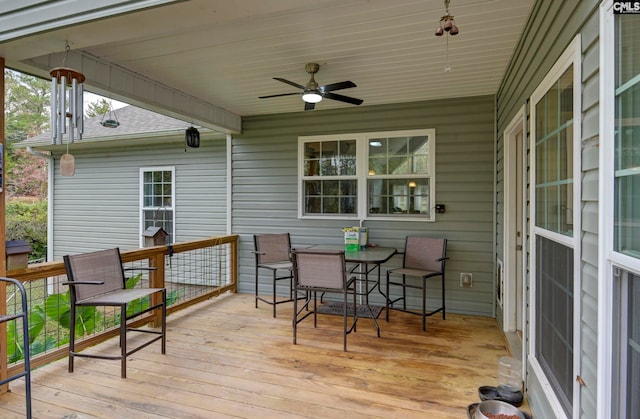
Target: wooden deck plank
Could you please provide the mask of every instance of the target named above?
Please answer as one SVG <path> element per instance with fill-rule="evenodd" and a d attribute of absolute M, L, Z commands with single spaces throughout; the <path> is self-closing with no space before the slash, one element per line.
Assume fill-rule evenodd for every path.
<path fill-rule="evenodd" d="M 413 417 L 465 418 L 467 404 L 478 402 L 477 388 L 482 385 L 497 385 L 497 359 L 507 354 L 504 338 L 493 319 L 448 314 L 446 321 L 436 315 L 428 319 L 427 332 L 422 332 L 419 317 L 392 311 L 389 322 L 384 321 L 384 311 L 379 320 L 382 336 L 377 338 L 371 319 L 360 319 L 357 332 L 348 336 L 348 352 L 342 352 L 341 316 L 319 316 L 319 325 L 314 330 L 311 318 L 300 324 L 297 345 L 292 344 L 291 305 L 279 305 L 277 318 L 273 319 L 271 308 L 263 304 L 255 310 L 252 295 L 231 293 L 171 315 L 168 319 L 167 355 L 160 354 L 159 344 L 154 344 L 131 356 L 128 361 L 128 379 L 120 379 L 119 362 L 77 358 L 74 374 L 67 373 L 67 359 L 59 361 L 32 372 L 34 417 L 167 418 L 199 417 L 286 418 L 368 418 Z M 11 384 L 11 392 L 0 397 L 0 417 L 21 417 L 24 411 L 24 384 L 19 380 Z M 108 352 L 118 345 L 113 340 L 90 349 Z"/>

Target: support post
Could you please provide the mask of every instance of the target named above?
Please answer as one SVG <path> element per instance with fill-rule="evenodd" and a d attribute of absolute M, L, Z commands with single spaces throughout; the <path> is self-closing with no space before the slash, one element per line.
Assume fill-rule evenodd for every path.
<path fill-rule="evenodd" d="M 5 112 L 0 112 L 0 276 L 6 276 L 6 236 L 5 203 L 5 154 Z M 0 324 L 0 380 L 7 378 L 8 374 L 7 363 L 7 349 L 5 344 L 7 332 L 7 322 Z M 0 102 L 2 109 L 6 109 L 5 102 L 5 62 L 4 57 L 0 57 L 0 67 L 3 77 L 0 86 Z M 0 285 L 0 314 L 7 314 L 7 309 L 6 302 L 7 298 L 6 289 L 6 282 Z M 9 387 L 7 383 L 0 387 L 0 394 L 6 393 Z"/>

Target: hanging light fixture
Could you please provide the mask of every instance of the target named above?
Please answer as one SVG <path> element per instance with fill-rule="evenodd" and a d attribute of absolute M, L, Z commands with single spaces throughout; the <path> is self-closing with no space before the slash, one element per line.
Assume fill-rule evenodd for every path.
<path fill-rule="evenodd" d="M 200 144 L 200 134 L 197 128 L 190 126 L 185 132 L 185 142 L 186 146 L 188 146 L 192 148 L 198 148 Z M 185 150 L 186 152 L 186 147 Z"/>
<path fill-rule="evenodd" d="M 73 143 L 75 139 L 81 140 L 83 132 L 83 83 L 86 77 L 78 71 L 64 66 L 70 49 L 69 45 L 67 44 L 62 66 L 54 68 L 50 71 L 51 80 L 51 119 L 50 119 L 52 138 L 52 144 L 63 144 L 63 135 L 68 135 L 68 142 Z"/>
<path fill-rule="evenodd" d="M 440 20 L 440 24 L 436 30 L 435 33 L 436 36 L 442 36 L 446 33 L 454 36 L 459 33 L 459 28 L 455 24 L 454 16 L 450 15 L 449 8 L 450 0 L 444 0 L 444 3 L 446 11 L 446 15 L 442 16 Z"/>

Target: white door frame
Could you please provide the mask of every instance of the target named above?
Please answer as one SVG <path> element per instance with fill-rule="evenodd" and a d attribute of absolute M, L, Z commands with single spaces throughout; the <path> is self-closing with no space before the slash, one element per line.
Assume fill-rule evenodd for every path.
<path fill-rule="evenodd" d="M 521 264 L 522 270 L 518 273 L 516 232 L 519 228 L 522 235 L 521 240 L 522 244 L 526 243 L 526 218 L 525 214 L 521 217 L 522 225 L 516 226 L 517 215 L 516 210 L 517 206 L 512 204 L 517 198 L 517 188 L 522 188 L 520 209 L 526 212 L 526 140 L 521 143 L 521 156 L 517 152 L 518 148 L 516 144 L 518 134 L 521 133 L 524 141 L 526 134 L 526 109 L 524 105 L 504 130 L 504 178 L 503 241 L 504 245 L 503 254 L 504 273 L 502 276 L 504 283 L 502 287 L 503 293 L 502 303 L 503 307 L 503 331 L 508 332 L 514 332 L 518 329 L 524 331 L 524 316 L 520 325 L 516 324 L 516 312 L 518 303 L 516 292 L 518 280 L 523 281 L 522 286 L 524 286 L 526 263 L 526 249 L 522 249 L 521 258 Z M 520 167 L 521 172 L 518 177 L 516 171 L 518 166 L 516 163 L 519 158 L 521 162 Z M 523 292 L 521 304 L 523 309 L 525 293 Z M 516 179 L 521 179 L 521 184 L 517 185 Z"/>

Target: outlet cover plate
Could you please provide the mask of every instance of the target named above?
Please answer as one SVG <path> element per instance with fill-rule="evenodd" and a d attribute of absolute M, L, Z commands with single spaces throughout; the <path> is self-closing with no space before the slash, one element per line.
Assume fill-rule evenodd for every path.
<path fill-rule="evenodd" d="M 460 276 L 460 287 L 465 288 L 471 288 L 473 284 L 472 273 L 461 273 Z"/>

